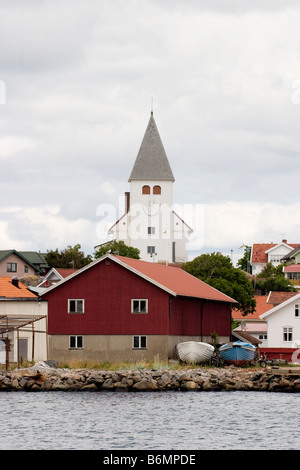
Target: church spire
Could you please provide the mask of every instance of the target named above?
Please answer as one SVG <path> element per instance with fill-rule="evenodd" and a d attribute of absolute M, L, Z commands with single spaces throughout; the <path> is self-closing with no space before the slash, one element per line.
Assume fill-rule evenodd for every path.
<path fill-rule="evenodd" d="M 148 180 L 159 181 L 175 181 L 168 159 L 159 134 L 153 115 L 153 110 L 151 110 L 151 116 L 145 133 L 137 156 L 130 176 L 129 181 L 136 180 L 144 181 Z"/>

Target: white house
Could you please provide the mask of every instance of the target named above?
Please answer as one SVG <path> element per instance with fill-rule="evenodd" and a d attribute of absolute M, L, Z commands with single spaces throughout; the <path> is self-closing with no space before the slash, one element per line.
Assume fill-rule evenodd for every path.
<path fill-rule="evenodd" d="M 296 248 L 299 247 L 299 243 L 295 244 L 288 244 L 286 239 L 283 239 L 279 244 L 269 243 L 260 243 L 252 245 L 250 261 L 252 268 L 252 274 L 255 275 L 259 274 L 262 270 L 268 263 L 272 263 L 272 265 L 277 266 L 283 262 L 282 258 L 286 257 L 290 253 Z"/>
<path fill-rule="evenodd" d="M 232 310 L 232 316 L 233 320 L 241 321 L 240 325 L 233 330 L 233 335 L 241 339 L 244 337 L 243 341 L 247 340 L 245 335 L 250 335 L 254 338 L 259 341 L 260 346 L 264 347 L 267 346 L 267 323 L 265 320 L 261 320 L 261 315 L 272 308 L 272 305 L 267 304 L 268 296 L 255 296 L 256 304 L 256 308 L 254 312 L 245 316 L 243 310 Z M 248 342 L 252 342 L 249 339 Z"/>
<path fill-rule="evenodd" d="M 261 315 L 260 318 L 267 321 L 268 330 L 267 345 L 268 348 L 299 348 L 298 344 L 300 343 L 300 293 L 294 295 Z"/>
<path fill-rule="evenodd" d="M 173 202 L 173 184 L 175 180 L 152 113 L 132 170 L 129 178 L 130 192 L 125 193 L 125 213 L 109 230 L 108 235 L 110 239 L 115 239 L 140 250 L 141 260 L 159 262 L 184 262 L 188 260 L 188 252 L 187 243 L 192 230 L 180 216 L 174 211 Z"/>

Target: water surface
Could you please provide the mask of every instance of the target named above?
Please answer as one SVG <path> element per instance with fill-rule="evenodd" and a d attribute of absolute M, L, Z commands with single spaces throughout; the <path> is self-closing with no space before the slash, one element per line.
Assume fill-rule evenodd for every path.
<path fill-rule="evenodd" d="M 63 392 L 0 392 L 0 449 L 29 450 L 33 449 L 54 450 L 149 450 L 189 450 L 239 450 L 281 450 L 300 449 L 299 413 L 300 407 L 300 394 L 259 392 L 175 392 Z"/>

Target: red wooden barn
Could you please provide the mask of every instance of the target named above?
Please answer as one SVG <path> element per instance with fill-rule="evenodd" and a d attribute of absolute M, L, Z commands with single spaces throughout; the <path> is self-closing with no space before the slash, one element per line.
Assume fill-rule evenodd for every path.
<path fill-rule="evenodd" d="M 169 266 L 108 254 L 74 273 L 65 279 L 47 289 L 41 298 L 48 301 L 48 319 L 49 357 L 54 360 L 71 362 L 76 360 L 97 362 L 108 361 L 113 362 L 152 359 L 159 354 L 160 359 L 176 358 L 176 346 L 179 342 L 192 340 L 211 342 L 211 333 L 216 332 L 223 343 L 230 339 L 231 325 L 231 306 L 236 301 L 194 277 L 178 267 Z"/>

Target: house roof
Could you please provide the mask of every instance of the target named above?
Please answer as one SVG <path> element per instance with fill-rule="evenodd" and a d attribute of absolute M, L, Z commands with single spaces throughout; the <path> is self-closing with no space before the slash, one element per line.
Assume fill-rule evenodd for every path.
<path fill-rule="evenodd" d="M 236 310 L 232 311 L 232 318 L 235 320 L 242 320 L 249 321 L 260 319 L 260 315 L 268 310 L 272 308 L 272 306 L 267 304 L 267 302 L 268 296 L 262 296 L 258 295 L 256 296 L 255 297 L 256 303 L 256 307 L 254 312 L 249 314 L 245 316 L 243 316 L 243 311 L 241 310 Z"/>
<path fill-rule="evenodd" d="M 9 277 L 0 276 L 0 298 L 1 300 L 10 299 L 37 299 L 37 296 L 32 292 L 26 286 L 20 282 L 18 282 L 18 287 L 12 284 L 12 279 Z"/>
<path fill-rule="evenodd" d="M 284 266 L 283 268 L 283 272 L 300 272 L 300 264 L 290 264 L 292 265 Z"/>
<path fill-rule="evenodd" d="M 297 300 L 300 300 L 300 293 L 298 292 L 299 293 L 294 293 L 295 295 L 289 298 L 285 301 L 274 307 L 260 316 L 261 319 L 265 318 L 270 315 L 284 307 L 289 304 Z"/>
<path fill-rule="evenodd" d="M 274 306 L 282 303 L 291 298 L 295 296 L 299 292 L 288 292 L 274 291 L 270 291 L 267 299 L 267 303 L 270 304 L 274 307 Z M 263 312 L 262 312 L 260 313 L 265 313 Z"/>
<path fill-rule="evenodd" d="M 133 180 L 139 180 L 168 181 L 174 181 L 174 177 L 163 145 L 152 113 L 147 127 L 129 179 L 129 182 Z"/>
<path fill-rule="evenodd" d="M 48 275 L 52 272 L 50 271 L 54 272 L 56 271 L 58 273 L 60 277 L 65 278 L 77 271 L 77 269 L 67 268 L 53 268 L 49 271 Z M 47 277 L 46 275 L 44 279 Z"/>
<path fill-rule="evenodd" d="M 232 334 L 242 341 L 245 341 L 254 345 L 257 346 L 263 342 L 252 335 L 244 331 L 239 330 L 237 331 L 236 329 L 232 331 Z"/>
<path fill-rule="evenodd" d="M 280 244 L 269 243 L 253 244 L 251 252 L 251 263 L 267 263 L 268 261 L 268 253 L 271 249 L 276 247 L 282 244 L 284 242 L 278 243 Z M 299 246 L 299 244 L 290 244 L 284 243 L 284 245 L 289 247 L 293 249 Z"/>
<path fill-rule="evenodd" d="M 33 251 L 20 251 L 22 252 L 18 252 L 32 263 L 32 264 L 37 265 L 38 265 L 41 267 L 48 267 L 48 265 L 45 259 L 46 254 L 41 253 Z"/>
<path fill-rule="evenodd" d="M 169 266 L 159 264 L 125 257 L 108 254 L 82 268 L 67 278 L 48 288 L 42 295 L 44 295 L 76 276 L 107 259 L 109 259 L 119 264 L 125 268 L 157 286 L 162 289 L 175 296 L 185 296 L 230 303 L 237 303 L 235 300 L 212 287 L 188 273 L 179 267 Z"/>
<path fill-rule="evenodd" d="M 300 245 L 299 245 L 286 255 L 282 257 L 282 260 L 287 260 L 291 258 L 300 251 Z"/>
<path fill-rule="evenodd" d="M 14 254 L 21 258 L 24 262 L 28 264 L 34 269 L 39 272 L 41 267 L 47 267 L 47 264 L 42 254 L 35 252 L 21 251 L 23 252 L 21 252 L 14 249 L 12 250 L 0 250 L 0 262 L 1 262 L 11 255 Z"/>

